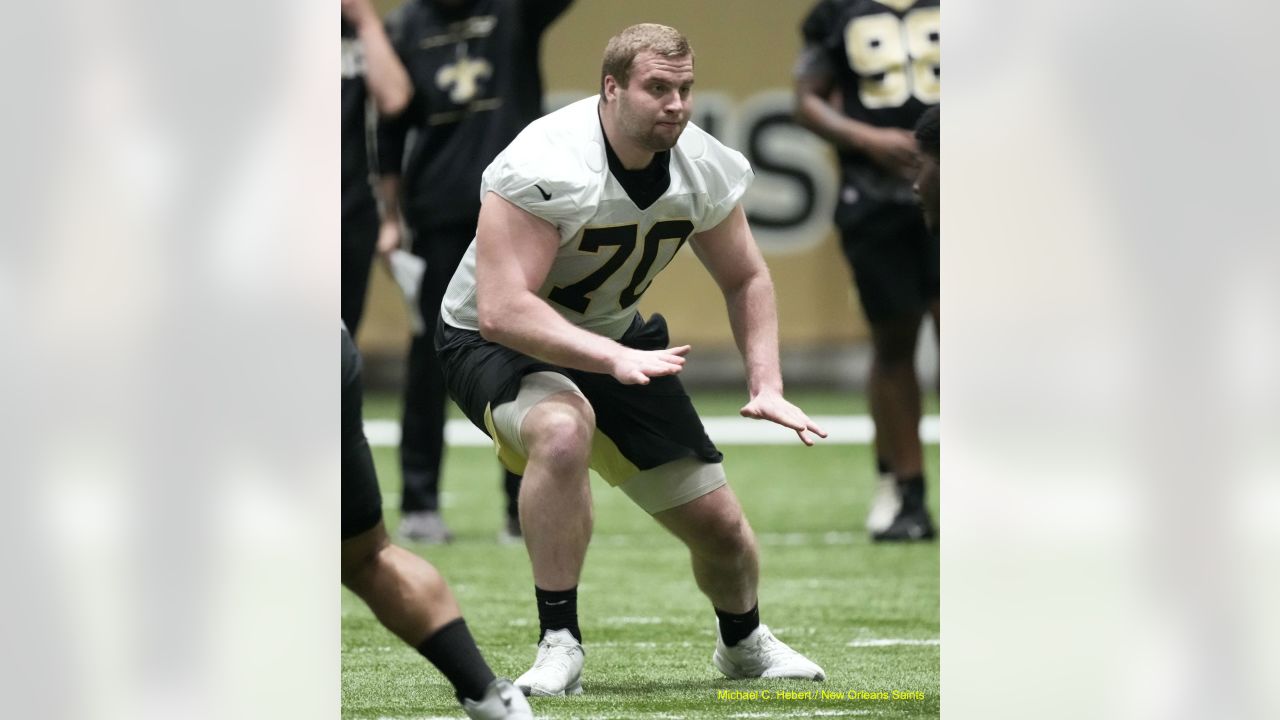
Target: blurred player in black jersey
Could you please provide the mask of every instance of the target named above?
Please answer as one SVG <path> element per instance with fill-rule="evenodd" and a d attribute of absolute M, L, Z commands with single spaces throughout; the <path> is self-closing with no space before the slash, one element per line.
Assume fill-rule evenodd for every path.
<path fill-rule="evenodd" d="M 357 332 L 363 309 L 370 270 L 379 228 L 378 213 L 370 182 L 369 143 L 378 113 L 393 116 L 402 112 L 412 97 L 412 88 L 408 75 L 390 45 L 381 21 L 369 0 L 342 0 L 342 289 L 341 318 L 353 334 Z"/>
<path fill-rule="evenodd" d="M 408 0 L 387 18 L 393 45 L 409 72 L 416 93 L 408 111 L 379 125 L 380 180 L 377 187 L 384 210 L 378 246 L 386 254 L 402 243 L 402 222 L 408 229 L 413 251 L 428 262 L 418 299 L 425 330 L 412 339 L 404 399 L 400 453 L 403 482 L 401 536 L 424 542 L 446 542 L 452 538 L 440 515 L 439 490 L 447 394 L 432 340 L 444 290 L 475 233 L 480 204 L 480 175 L 489 162 L 531 121 L 542 115 L 542 81 L 540 71 L 540 41 L 545 30 L 573 0 Z M 504 482 L 507 496 L 505 538 L 520 535 L 517 505 L 520 478 L 507 471 Z"/>
<path fill-rule="evenodd" d="M 414 647 L 450 681 L 468 716 L 478 720 L 532 720 L 532 713 L 523 695 L 509 680 L 496 677 L 480 653 L 448 585 L 436 569 L 424 559 L 390 543 L 382 521 L 381 496 L 368 443 L 363 431 L 360 357 L 345 325 L 341 331 L 342 411 L 342 510 L 341 576 L 343 585 L 363 599 L 380 622 L 405 642 Z"/>
<path fill-rule="evenodd" d="M 913 359 L 924 314 L 932 315 L 937 333 L 939 317 L 939 264 L 937 236 L 928 229 L 913 198 L 911 183 L 918 171 L 917 143 L 910 130 L 924 111 L 940 101 L 940 14 L 938 0 L 821 0 L 801 24 L 805 47 L 796 70 L 796 117 L 799 122 L 835 145 L 843 171 L 836 220 L 872 334 L 874 356 L 868 388 L 874 422 L 880 484 L 866 525 L 875 540 L 913 540 L 933 537 L 934 530 L 925 502 L 925 483 L 919 429 L 922 402 Z"/>

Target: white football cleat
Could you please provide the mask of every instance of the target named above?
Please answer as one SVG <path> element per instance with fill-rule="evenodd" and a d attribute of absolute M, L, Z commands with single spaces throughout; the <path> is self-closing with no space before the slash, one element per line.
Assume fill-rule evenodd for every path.
<path fill-rule="evenodd" d="M 880 533 L 888 529 L 900 512 L 902 501 L 895 476 L 890 473 L 880 474 L 876 492 L 873 498 L 866 522 L 866 530 L 873 534 Z"/>
<path fill-rule="evenodd" d="M 581 674 L 584 663 L 584 649 L 568 629 L 548 631 L 539 644 L 537 656 L 533 667 L 515 680 L 515 685 L 527 696 L 555 696 L 578 695 L 582 693 Z"/>
<path fill-rule="evenodd" d="M 532 710 L 524 696 L 510 681 L 504 678 L 497 678 L 487 687 L 485 695 L 478 701 L 463 699 L 462 704 L 467 716 L 473 720 L 533 720 Z"/>
<path fill-rule="evenodd" d="M 766 625 L 761 624 L 748 636 L 732 647 L 726 646 L 720 636 L 717 622 L 717 644 L 713 657 L 713 663 L 724 675 L 731 679 L 762 678 L 779 678 L 802 679 L 820 681 L 825 679 L 825 673 L 822 668 L 775 637 Z"/>

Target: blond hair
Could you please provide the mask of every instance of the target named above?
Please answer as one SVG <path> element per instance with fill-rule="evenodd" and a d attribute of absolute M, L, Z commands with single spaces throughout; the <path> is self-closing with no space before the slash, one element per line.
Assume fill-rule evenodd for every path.
<path fill-rule="evenodd" d="M 627 87 L 629 83 L 629 72 L 636 56 L 645 51 L 649 51 L 663 57 L 672 58 L 689 56 L 692 61 L 694 53 L 686 37 L 674 28 L 654 23 L 643 23 L 627 27 L 609 40 L 605 50 L 602 64 L 600 92 L 604 95 L 604 81 L 607 76 L 613 76 L 620 86 Z"/>

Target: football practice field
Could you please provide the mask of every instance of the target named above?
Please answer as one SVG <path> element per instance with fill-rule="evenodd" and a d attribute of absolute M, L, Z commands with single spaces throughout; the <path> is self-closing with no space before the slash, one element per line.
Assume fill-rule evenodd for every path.
<path fill-rule="evenodd" d="M 927 718 L 939 715 L 939 543 L 875 545 L 861 528 L 875 483 L 873 450 L 867 444 L 771 445 L 729 443 L 710 433 L 725 455 L 726 473 L 759 539 L 761 555 L 760 617 L 779 637 L 826 669 L 827 681 L 729 681 L 711 665 L 715 642 L 715 615 L 693 581 L 685 548 L 624 496 L 593 475 L 595 528 L 579 590 L 579 613 L 586 655 L 581 697 L 531 699 L 536 716 L 552 718 Z M 498 464 L 489 447 L 450 447 L 443 488 L 444 517 L 457 538 L 450 546 L 404 545 L 431 561 L 449 581 L 480 647 L 496 674 L 514 679 L 533 663 L 538 631 L 530 568 L 523 546 L 497 543 L 503 504 Z M 419 655 L 380 626 L 357 596 L 342 589 L 342 698 L 344 718 L 465 718 L 445 679 Z M 865 400 L 846 392 L 793 392 L 788 396 L 812 416 L 866 415 Z M 395 447 L 373 449 L 383 489 L 386 523 L 394 538 L 399 481 Z M 744 396 L 718 392 L 693 395 L 704 418 L 735 416 Z M 938 444 L 925 445 L 930 502 L 941 535 L 943 524 L 937 510 Z M 367 401 L 366 420 L 397 418 L 396 400 L 379 395 Z M 926 401 L 926 414 L 937 415 L 936 394 Z"/>

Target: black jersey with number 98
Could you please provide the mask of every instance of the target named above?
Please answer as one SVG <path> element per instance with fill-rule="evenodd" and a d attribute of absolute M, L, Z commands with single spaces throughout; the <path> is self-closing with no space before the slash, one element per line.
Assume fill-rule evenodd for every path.
<path fill-rule="evenodd" d="M 923 112 L 940 101 L 940 0 L 824 0 L 816 5 L 801 25 L 806 46 L 819 48 L 825 55 L 825 65 L 833 70 L 835 84 L 841 95 L 845 116 L 880 127 L 912 128 Z M 905 181 L 888 176 L 864 156 L 850 150 L 841 150 L 841 162 L 846 180 L 875 195 L 911 197 Z"/>
<path fill-rule="evenodd" d="M 827 54 L 843 96 L 844 110 L 849 117 L 879 126 L 911 128 L 926 108 L 938 103 L 940 98 L 940 0 L 824 0 L 804 20 L 802 31 L 807 45 L 819 45 Z"/>

